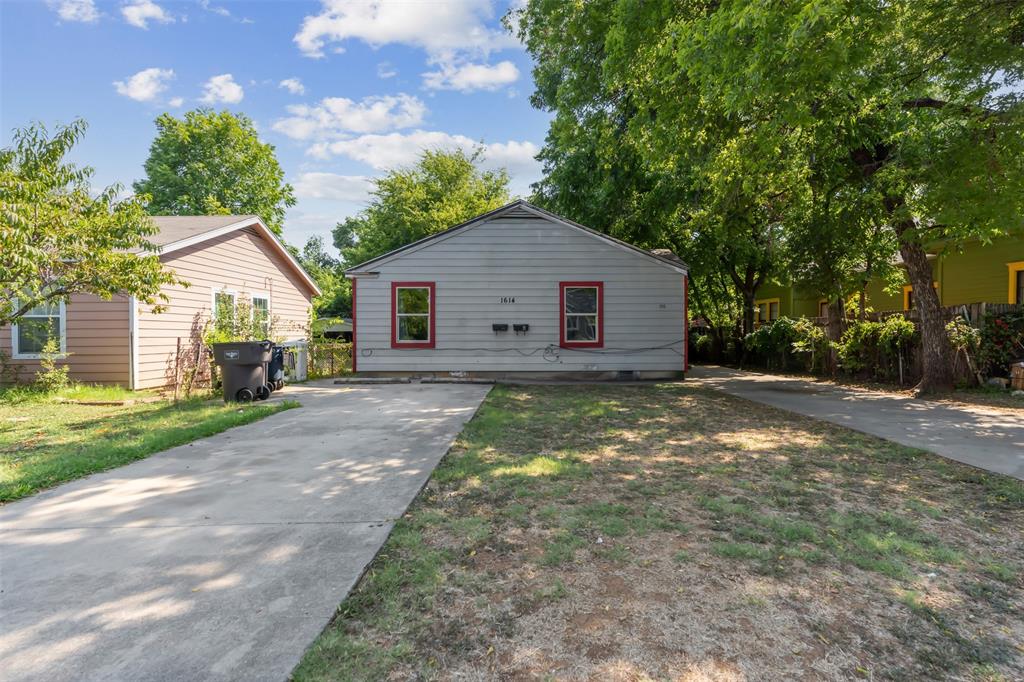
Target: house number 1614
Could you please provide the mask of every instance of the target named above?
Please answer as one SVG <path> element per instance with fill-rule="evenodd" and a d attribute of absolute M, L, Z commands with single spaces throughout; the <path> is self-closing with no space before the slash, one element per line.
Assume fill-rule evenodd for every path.
<path fill-rule="evenodd" d="M 515 304 L 515 297 L 507 296 L 503 296 L 499 298 L 499 303 L 504 304 Z"/>

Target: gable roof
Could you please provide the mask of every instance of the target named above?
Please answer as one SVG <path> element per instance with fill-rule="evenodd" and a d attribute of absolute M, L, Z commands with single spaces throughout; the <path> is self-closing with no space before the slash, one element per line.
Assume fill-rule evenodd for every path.
<path fill-rule="evenodd" d="M 252 228 L 270 244 L 271 248 L 281 255 L 286 262 L 316 296 L 322 293 L 315 281 L 290 252 L 278 236 L 263 223 L 257 215 L 217 215 L 215 216 L 152 216 L 152 221 L 160 231 L 147 239 L 158 247 L 157 255 L 161 256 L 246 228 Z"/>
<path fill-rule="evenodd" d="M 214 230 L 230 226 L 243 221 L 250 221 L 259 220 L 257 215 L 216 215 L 214 216 L 153 216 L 152 220 L 159 230 L 159 233 L 150 237 L 150 241 L 159 246 L 163 246 L 205 233 Z"/>
<path fill-rule="evenodd" d="M 424 238 L 352 267 L 345 270 L 345 275 L 352 277 L 370 273 L 369 266 L 378 266 L 414 252 L 432 244 L 462 233 L 490 220 L 504 216 L 527 217 L 537 217 L 578 230 L 611 246 L 636 253 L 683 274 L 688 274 L 688 266 L 673 253 L 660 249 L 656 252 L 648 251 L 628 243 L 569 220 L 534 205 L 521 199 L 510 203 L 465 222 Z"/>

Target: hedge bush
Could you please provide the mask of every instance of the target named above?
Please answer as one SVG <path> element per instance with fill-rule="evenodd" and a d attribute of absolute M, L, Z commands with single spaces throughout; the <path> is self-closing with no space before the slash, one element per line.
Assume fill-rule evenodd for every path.
<path fill-rule="evenodd" d="M 901 357 L 905 370 L 909 368 L 911 351 L 917 344 L 918 331 L 912 321 L 898 315 L 887 317 L 882 322 L 864 321 L 857 321 L 850 324 L 836 345 L 839 366 L 846 374 L 882 381 L 894 381 L 899 379 Z"/>
<path fill-rule="evenodd" d="M 982 326 L 978 359 L 981 371 L 988 376 L 1008 376 L 1011 363 L 1024 357 L 1024 312 L 1018 311 L 986 315 Z"/>

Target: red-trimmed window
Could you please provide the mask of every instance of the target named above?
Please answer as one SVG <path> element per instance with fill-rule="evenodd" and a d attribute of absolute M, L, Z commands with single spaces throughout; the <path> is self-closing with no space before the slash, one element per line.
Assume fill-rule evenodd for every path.
<path fill-rule="evenodd" d="M 435 282 L 392 282 L 392 324 L 391 341 L 392 348 L 435 348 Z"/>
<path fill-rule="evenodd" d="M 595 348 L 603 346 L 603 282 L 560 282 L 560 346 L 566 348 Z"/>

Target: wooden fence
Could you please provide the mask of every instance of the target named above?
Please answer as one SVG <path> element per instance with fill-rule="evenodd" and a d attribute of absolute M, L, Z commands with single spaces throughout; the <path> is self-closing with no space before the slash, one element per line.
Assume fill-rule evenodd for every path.
<path fill-rule="evenodd" d="M 312 379 L 336 376 L 347 373 L 351 371 L 351 343 L 345 343 L 330 341 L 310 341 L 308 345 L 308 358 L 307 377 Z"/>

